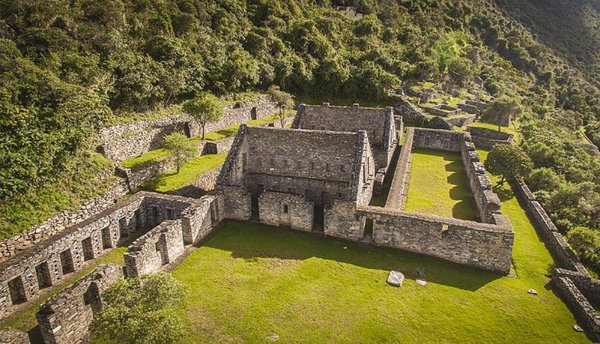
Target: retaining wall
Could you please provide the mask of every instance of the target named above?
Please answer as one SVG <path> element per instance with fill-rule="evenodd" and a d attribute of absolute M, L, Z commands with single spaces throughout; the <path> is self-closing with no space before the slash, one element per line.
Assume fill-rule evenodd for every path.
<path fill-rule="evenodd" d="M 45 344 L 64 343 L 66 344 L 84 342 L 89 334 L 89 327 L 93 319 L 94 314 L 101 310 L 102 306 L 101 296 L 108 286 L 123 277 L 122 268 L 116 265 L 105 264 L 98 267 L 79 281 L 52 297 L 42 305 L 36 316 Z"/>
<path fill-rule="evenodd" d="M 132 157 L 138 156 L 149 150 L 159 147 L 166 135 L 176 132 L 182 133 L 189 137 L 196 136 L 201 130 L 194 120 L 187 116 L 173 116 L 149 121 L 141 121 L 129 124 L 113 126 L 101 129 L 100 134 L 103 140 L 102 150 L 107 157 L 116 161 L 122 161 Z M 226 128 L 233 125 L 268 116 L 278 111 L 275 104 L 271 102 L 266 95 L 253 100 L 225 105 L 225 113 L 222 119 L 214 123 L 208 123 L 205 128 L 206 132 L 214 131 Z"/>

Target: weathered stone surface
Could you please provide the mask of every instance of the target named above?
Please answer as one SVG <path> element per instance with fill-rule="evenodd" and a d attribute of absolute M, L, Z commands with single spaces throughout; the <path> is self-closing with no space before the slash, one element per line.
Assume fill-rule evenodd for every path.
<path fill-rule="evenodd" d="M 28 334 L 22 331 L 17 330 L 9 328 L 5 328 L 0 331 L 0 344 L 29 344 L 30 342 Z"/>
<path fill-rule="evenodd" d="M 99 266 L 93 271 L 74 284 L 52 297 L 41 306 L 36 316 L 45 344 L 77 343 L 81 342 L 89 336 L 89 327 L 92 321 L 94 314 L 102 308 L 102 302 L 101 295 L 110 284 L 124 277 L 120 266 L 107 264 Z"/>
<path fill-rule="evenodd" d="M 147 151 L 158 147 L 166 135 L 176 132 L 185 134 L 189 137 L 197 135 L 201 130 L 194 120 L 187 116 L 180 115 L 148 121 L 141 121 L 129 124 L 107 127 L 100 130 L 100 134 L 104 142 L 102 146 L 103 151 L 106 156 L 116 161 L 120 161 L 140 155 Z M 218 130 L 237 124 L 271 115 L 277 111 L 276 105 L 270 101 L 268 97 L 263 96 L 256 99 L 244 102 L 226 105 L 224 117 L 217 122 L 206 124 L 206 132 Z"/>
<path fill-rule="evenodd" d="M 401 272 L 394 271 L 390 271 L 386 281 L 389 284 L 393 286 L 398 287 L 402 286 L 405 277 L 404 276 Z"/>
<path fill-rule="evenodd" d="M 392 107 L 384 108 L 371 108 L 361 107 L 357 104 L 350 106 L 332 106 L 325 102 L 323 105 L 311 105 L 301 104 L 299 105 L 297 114 L 292 125 L 293 129 L 301 129 L 346 132 L 357 132 L 363 130 L 367 131 L 368 138 L 372 149 L 376 165 L 376 169 L 387 167 L 391 159 L 396 143 L 396 128 L 394 118 L 394 112 Z"/>

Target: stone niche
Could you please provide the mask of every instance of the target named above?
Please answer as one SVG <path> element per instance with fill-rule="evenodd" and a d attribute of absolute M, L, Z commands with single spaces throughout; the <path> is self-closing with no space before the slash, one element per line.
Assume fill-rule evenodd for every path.
<path fill-rule="evenodd" d="M 259 207 L 259 216 L 260 222 L 266 224 L 274 226 L 287 227 L 298 230 L 309 231 L 313 230 L 314 203 L 306 200 L 303 195 L 274 192 L 263 192 L 260 196 L 258 201 Z"/>

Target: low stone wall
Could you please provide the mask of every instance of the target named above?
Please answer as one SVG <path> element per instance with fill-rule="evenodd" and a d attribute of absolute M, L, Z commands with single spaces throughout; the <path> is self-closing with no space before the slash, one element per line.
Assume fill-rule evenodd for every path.
<path fill-rule="evenodd" d="M 0 331 L 0 344 L 29 344 L 30 342 L 28 334 L 22 331 L 17 330 L 9 328 L 5 328 Z"/>
<path fill-rule="evenodd" d="M 124 258 L 126 266 L 126 273 L 128 278 L 133 278 L 158 271 L 163 266 L 173 261 L 181 255 L 184 250 L 182 220 L 167 220 L 162 223 L 133 242 L 128 248 L 128 252 L 124 253 Z"/>
<path fill-rule="evenodd" d="M 564 238 L 541 205 L 524 182 L 510 181 L 510 185 L 514 191 L 515 195 L 527 213 L 540 237 L 552 255 L 562 267 L 588 275 L 587 271 L 576 255 L 572 250 Z"/>
<path fill-rule="evenodd" d="M 461 103 L 457 104 L 458 108 L 461 109 L 461 110 L 471 114 L 479 115 L 481 112 L 478 107 L 464 103 Z"/>
<path fill-rule="evenodd" d="M 130 191 L 124 179 L 120 179 L 101 196 L 95 198 L 74 210 L 64 212 L 52 217 L 43 223 L 34 227 L 27 231 L 16 235 L 0 242 L 0 262 L 4 261 L 27 249 L 52 237 L 63 231 L 70 226 L 77 224 L 103 211 L 115 203 L 115 201 Z"/>
<path fill-rule="evenodd" d="M 333 237 L 353 241 L 359 241 L 364 238 L 365 228 L 365 220 L 361 221 L 357 216 L 355 203 L 345 201 L 335 200 L 332 205 L 329 206 L 324 209 L 324 234 Z"/>
<path fill-rule="evenodd" d="M 514 140 L 513 139 L 513 135 L 485 128 L 470 127 L 468 130 L 471 134 L 473 141 L 477 147 L 485 149 L 491 149 L 497 144 L 512 144 Z"/>
<path fill-rule="evenodd" d="M 46 344 L 63 343 L 67 344 L 85 341 L 89 334 L 89 328 L 94 316 L 102 307 L 101 295 L 110 284 L 122 278 L 123 274 L 121 266 L 107 264 L 98 267 L 73 285 L 58 293 L 43 304 L 36 315 L 41 333 Z"/>
<path fill-rule="evenodd" d="M 437 116 L 446 117 L 458 114 L 458 110 L 454 108 L 449 107 L 451 108 L 440 106 L 425 106 L 427 107 L 423 107 L 425 111 L 433 115 Z"/>
<path fill-rule="evenodd" d="M 199 198 L 203 196 L 209 192 L 215 189 L 216 184 L 220 171 L 221 167 L 219 166 L 203 174 L 191 183 L 191 184 L 174 191 L 168 193 L 169 194 L 193 198 Z"/>
<path fill-rule="evenodd" d="M 454 126 L 461 127 L 466 126 L 474 122 L 476 118 L 476 115 L 472 114 L 463 114 L 461 115 L 457 115 L 450 118 L 445 118 L 444 120 L 448 123 Z"/>
<path fill-rule="evenodd" d="M 391 247 L 436 257 L 461 264 L 471 266 L 504 274 L 508 274 L 510 270 L 514 237 L 511 227 L 480 223 L 417 213 L 397 211 L 376 207 L 359 207 L 357 216 L 373 219 L 373 240 L 376 245 Z"/>
<path fill-rule="evenodd" d="M 465 100 L 464 103 L 467 105 L 476 107 L 480 112 L 486 110 L 488 106 L 488 104 L 484 102 L 478 101 L 469 100 Z"/>
<path fill-rule="evenodd" d="M 413 148 L 420 148 L 456 152 L 461 152 L 461 145 L 465 139 L 463 133 L 447 130 L 416 128 L 414 130 Z"/>
<path fill-rule="evenodd" d="M 260 222 L 269 225 L 283 227 L 289 227 L 293 229 L 304 231 L 311 231 L 313 226 L 314 211 L 314 203 L 306 200 L 304 196 L 292 194 L 266 191 L 259 196 L 259 218 Z"/>
<path fill-rule="evenodd" d="M 147 151 L 158 147 L 166 135 L 176 132 L 182 133 L 189 137 L 196 136 L 201 130 L 194 120 L 187 116 L 174 116 L 150 121 L 141 121 L 129 124 L 109 127 L 100 130 L 100 134 L 103 140 L 102 150 L 107 157 L 116 161 L 122 161 L 142 154 Z M 277 106 L 271 102 L 267 96 L 262 96 L 253 100 L 231 104 L 225 106 L 225 113 L 222 119 L 214 123 L 208 123 L 205 128 L 206 132 L 214 131 L 226 128 L 233 125 L 265 117 L 277 112 Z"/>
<path fill-rule="evenodd" d="M 408 128 L 406 134 L 406 139 L 399 156 L 391 185 L 385 205 L 385 208 L 400 210 L 403 210 L 405 206 L 407 197 L 411 170 L 412 152 L 414 133 L 414 128 Z"/>
<path fill-rule="evenodd" d="M 573 313 L 578 322 L 586 331 L 589 337 L 594 341 L 600 341 L 600 314 L 598 314 L 592 305 L 570 277 L 559 274 L 553 273 L 552 281 L 562 299 Z"/>

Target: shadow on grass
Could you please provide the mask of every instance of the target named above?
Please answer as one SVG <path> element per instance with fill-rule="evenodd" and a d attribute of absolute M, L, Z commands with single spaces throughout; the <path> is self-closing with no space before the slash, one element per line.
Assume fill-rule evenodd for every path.
<path fill-rule="evenodd" d="M 391 159 L 383 181 L 382 191 L 381 195 L 373 196 L 370 202 L 370 206 L 384 207 L 388 197 L 391 186 L 395 173 L 399 156 L 401 150 L 401 146 L 399 144 L 395 149 Z"/>
<path fill-rule="evenodd" d="M 496 185 L 493 187 L 493 191 L 498 195 L 499 199 L 503 202 L 507 201 L 513 198 L 514 196 L 513 192 L 510 188 L 510 186 L 506 186 L 509 184 L 505 184 L 503 185 Z"/>
<path fill-rule="evenodd" d="M 401 271 L 407 278 L 414 279 L 422 277 L 428 281 L 466 290 L 474 291 L 503 276 L 497 274 L 467 267 L 435 258 L 394 249 L 366 245 L 329 238 L 325 238 L 305 233 L 257 224 L 233 221 L 225 221 L 218 231 L 204 246 L 231 252 L 232 257 L 245 259 L 251 261 L 261 258 L 275 258 L 293 260 L 306 260 L 312 258 L 317 258 L 335 261 L 341 264 L 349 264 L 369 269 L 381 270 L 386 273 L 391 270 Z"/>

